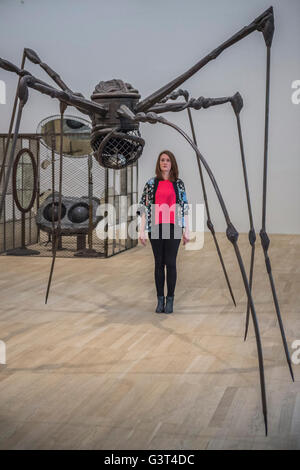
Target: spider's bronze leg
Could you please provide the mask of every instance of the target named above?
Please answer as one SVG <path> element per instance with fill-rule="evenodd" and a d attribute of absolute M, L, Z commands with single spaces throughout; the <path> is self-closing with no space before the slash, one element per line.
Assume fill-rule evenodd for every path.
<path fill-rule="evenodd" d="M 76 96 L 85 97 L 80 93 L 75 93 L 66 85 L 58 74 L 45 63 L 42 62 L 36 52 L 28 48 L 24 48 L 21 65 L 21 68 L 19 69 L 12 64 L 7 61 L 0 59 L 0 65 L 7 70 L 15 72 L 19 74 L 19 79 L 16 91 L 12 114 L 10 122 L 6 146 L 4 151 L 3 160 L 0 172 L 0 184 L 4 173 L 4 168 L 8 151 L 9 144 L 11 137 L 12 129 L 15 117 L 17 103 L 18 97 L 18 92 L 21 76 L 26 75 L 32 75 L 24 69 L 26 58 L 35 64 L 39 64 L 44 71 L 49 75 L 62 90 L 68 91 Z M 81 112 L 90 116 L 90 112 L 81 108 L 76 108 Z"/>
<path fill-rule="evenodd" d="M 18 87 L 18 91 L 17 95 L 19 99 L 19 103 L 14 133 L 10 152 L 10 156 L 3 187 L 0 200 L 0 218 L 1 220 L 3 210 L 11 172 L 13 166 L 15 150 L 19 132 L 20 123 L 22 115 L 23 109 L 28 99 L 28 95 L 27 88 L 21 85 L 22 80 L 27 77 L 22 75 L 27 72 L 19 69 L 5 60 L 4 65 L 0 59 L 0 65 L 7 70 L 12 66 L 20 71 L 21 80 Z M 7 151 L 9 147 L 9 141 L 6 148 Z M 4 169 L 5 162 L 3 162 L 2 169 Z"/>
<path fill-rule="evenodd" d="M 19 78 L 14 101 L 12 113 L 8 132 L 6 145 L 4 151 L 3 159 L 0 172 L 0 185 L 4 174 L 5 165 L 6 163 L 6 159 L 8 152 L 9 145 L 11 137 L 13 125 L 14 123 L 17 105 L 18 99 L 18 93 L 19 85 L 22 74 L 22 71 L 25 75 L 27 71 L 24 71 L 25 60 L 26 60 L 25 50 L 24 49 L 21 64 L 21 69 L 18 69 L 20 73 L 19 74 Z M 6 65 L 6 61 L 4 61 L 4 67 L 2 68 L 6 68 L 5 65 Z M 0 58 L 0 62 L 1 64 L 1 60 Z M 5 69 L 8 70 L 10 69 Z"/>
<path fill-rule="evenodd" d="M 207 216 L 207 225 L 213 237 L 216 248 L 226 281 L 231 297 L 235 306 L 236 306 L 236 302 L 231 286 L 227 272 L 222 255 L 215 232 L 213 224 L 211 220 L 209 207 L 208 204 L 207 194 L 205 186 L 204 177 L 201 165 L 201 161 L 199 157 L 196 152 L 197 161 L 202 187 Z M 197 142 L 191 111 L 189 107 L 187 109 L 190 124 L 194 143 L 197 147 Z M 186 95 L 186 101 L 188 101 L 188 97 Z"/>
<path fill-rule="evenodd" d="M 192 147 L 199 157 L 207 172 L 211 181 L 218 198 L 221 207 L 227 224 L 227 228 L 226 232 L 228 240 L 232 243 L 237 259 L 241 273 L 248 300 L 249 298 L 251 313 L 254 327 L 257 349 L 258 359 L 260 379 L 262 406 L 266 435 L 268 431 L 267 408 L 263 357 L 261 341 L 259 327 L 252 295 L 250 291 L 248 281 L 243 262 L 237 242 L 238 234 L 230 219 L 224 200 L 214 176 L 207 162 L 200 152 L 198 148 L 191 139 L 181 128 L 162 117 L 152 112 L 147 114 L 143 113 L 139 113 L 135 115 L 125 106 L 121 105 L 120 110 L 129 118 L 142 122 L 148 122 L 154 124 L 158 122 L 170 126 L 179 132 Z"/>
<path fill-rule="evenodd" d="M 256 30 L 265 32 L 269 29 L 269 25 L 273 20 L 273 8 L 270 7 L 248 25 L 244 27 L 226 41 L 219 46 L 188 70 L 141 101 L 136 107 L 136 112 L 146 112 L 155 104 L 160 102 L 165 97 L 182 84 L 212 60 L 216 59 L 224 50 L 236 43 Z"/>
<path fill-rule="evenodd" d="M 262 407 L 264 418 L 266 435 L 268 431 L 267 414 L 267 407 L 264 372 L 263 357 L 261 341 L 260 336 L 259 327 L 252 295 L 250 291 L 248 281 L 243 262 L 237 242 L 238 234 L 230 219 L 223 199 L 215 179 L 204 157 L 201 155 L 199 150 L 193 142 L 182 129 L 166 120 L 163 118 L 159 118 L 159 122 L 161 122 L 172 127 L 180 133 L 190 144 L 197 153 L 203 164 L 211 180 L 217 195 L 227 223 L 227 228 L 226 233 L 229 240 L 233 245 L 241 273 L 245 289 L 250 305 L 256 340 L 257 349 L 259 366 L 260 380 L 261 389 Z"/>
<path fill-rule="evenodd" d="M 48 65 L 46 63 L 42 62 L 37 53 L 33 50 L 29 48 L 25 48 L 24 51 L 26 58 L 35 64 L 40 65 L 40 66 L 54 81 L 62 90 L 73 92 L 63 81 L 57 72 L 56 72 Z"/>
<path fill-rule="evenodd" d="M 268 149 L 269 112 L 270 79 L 270 65 L 271 43 L 266 37 L 267 53 L 266 78 L 266 90 L 265 113 L 265 124 L 264 147 L 264 159 L 263 182 L 263 193 L 262 216 L 262 227 L 260 231 L 261 244 L 263 249 L 265 260 L 265 264 L 268 275 L 277 317 L 281 334 L 286 357 L 293 382 L 294 378 L 293 370 L 283 324 L 274 281 L 272 273 L 271 262 L 268 255 L 268 251 L 270 240 L 266 231 L 266 209 L 267 187 L 267 171 Z"/>
<path fill-rule="evenodd" d="M 55 71 L 47 64 L 41 61 L 41 60 L 37 53 L 33 50 L 29 48 L 24 48 L 24 52 L 26 56 L 31 62 L 40 66 L 62 90 L 67 91 L 71 93 L 76 96 L 78 96 L 84 98 L 84 95 L 81 93 L 76 93 L 69 88 L 61 78 L 59 74 Z M 87 111 L 82 109 L 77 108 L 79 111 L 84 113 L 88 115 L 91 114 Z"/>
<path fill-rule="evenodd" d="M 14 161 L 14 157 L 17 140 L 18 139 L 20 123 L 22 115 L 23 108 L 26 102 L 26 99 L 24 102 L 20 99 L 19 103 L 14 133 L 12 142 L 11 147 L 9 161 L 6 172 L 4 182 L 3 189 L 1 194 L 0 205 L 0 219 L 1 219 L 4 206 L 5 202 L 5 199 L 8 187 L 9 181 L 10 176 Z M 3 165 L 2 169 L 3 167 L 4 169 L 4 163 Z M 7 148 L 8 150 L 8 145 Z"/>
<path fill-rule="evenodd" d="M 216 236 L 214 226 L 211 220 L 210 213 L 205 185 L 204 178 L 201 165 L 201 162 L 197 154 L 197 160 L 199 172 L 200 177 L 202 186 L 204 200 L 206 209 L 207 217 L 207 226 L 211 233 L 214 240 L 215 245 L 223 271 L 229 291 L 234 304 L 236 307 L 236 302 L 229 279 L 220 248 Z M 197 147 L 197 142 L 193 123 L 192 118 L 191 111 L 188 107 L 188 114 L 192 132 L 194 142 Z"/>
<path fill-rule="evenodd" d="M 243 106 L 243 101 L 241 95 L 238 93 L 236 93 L 233 98 L 231 102 L 237 120 L 237 124 L 239 139 L 243 172 L 245 189 L 246 193 L 248 211 L 250 227 L 248 235 L 249 242 L 251 246 L 251 259 L 250 263 L 249 284 L 250 292 L 252 293 L 253 276 L 255 249 L 256 233 L 255 233 L 250 195 L 247 172 L 243 140 L 240 119 L 240 112 Z M 250 304 L 248 299 L 247 306 L 246 325 L 244 337 L 244 341 L 246 339 L 249 323 Z"/>
<path fill-rule="evenodd" d="M 58 219 L 56 228 L 53 231 L 54 225 L 52 221 L 52 244 L 53 248 L 51 268 L 50 271 L 47 288 L 45 300 L 45 304 L 47 304 L 54 268 L 58 246 L 59 241 L 61 233 L 61 218 L 62 196 L 62 180 L 63 158 L 63 115 L 65 110 L 67 106 L 63 103 L 60 103 L 60 156 L 59 179 L 59 196 L 58 215 Z M 54 190 L 52 196 L 54 201 Z"/>
<path fill-rule="evenodd" d="M 4 203 L 12 166 L 14 158 L 14 154 L 18 133 L 22 111 L 22 109 L 28 98 L 28 87 L 34 88 L 42 93 L 57 99 L 64 104 L 77 107 L 88 111 L 92 114 L 99 114 L 103 116 L 107 113 L 107 109 L 103 106 L 80 97 L 76 96 L 69 92 L 57 90 L 44 82 L 36 78 L 24 70 L 22 70 L 13 64 L 0 58 L 0 67 L 18 74 L 21 78 L 18 89 L 18 95 L 21 101 L 20 103 L 16 125 L 16 129 L 10 154 L 10 159 L 7 171 L 5 177 L 4 188 L 1 196 L 0 205 L 0 219 L 2 214 Z"/>
<path fill-rule="evenodd" d="M 202 96 L 197 99 L 195 98 L 188 99 L 187 97 L 185 102 L 175 103 L 164 103 L 163 101 L 157 104 L 152 107 L 147 111 L 148 113 L 153 112 L 157 114 L 161 114 L 167 112 L 179 112 L 186 109 L 188 110 L 191 108 L 198 110 L 202 108 L 207 108 L 209 107 L 227 103 L 231 101 L 232 97 L 209 98 L 205 98 Z M 180 89 L 175 92 L 169 95 L 170 99 L 177 99 L 173 96 L 181 96 L 183 92 L 185 95 L 187 92 Z"/>
<path fill-rule="evenodd" d="M 62 91 L 58 90 L 47 83 L 35 77 L 27 71 L 19 68 L 10 62 L 1 58 L 0 59 L 0 67 L 8 71 L 16 73 L 21 77 L 19 88 L 21 85 L 21 80 L 23 84 L 22 86 L 26 88 L 30 87 L 35 89 L 54 98 L 56 98 L 68 105 L 73 106 L 80 110 L 86 111 L 90 114 L 100 114 L 101 116 L 105 116 L 108 110 L 106 107 L 81 97 L 74 93 L 69 90 L 64 90 Z"/>

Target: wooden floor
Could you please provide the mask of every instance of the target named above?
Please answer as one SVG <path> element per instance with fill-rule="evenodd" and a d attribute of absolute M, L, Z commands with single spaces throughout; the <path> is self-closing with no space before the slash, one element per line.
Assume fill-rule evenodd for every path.
<path fill-rule="evenodd" d="M 254 296 L 263 344 L 268 406 L 269 436 L 265 437 L 261 406 L 256 347 L 252 322 L 247 342 L 243 341 L 246 297 L 232 246 L 222 234 L 218 234 L 237 302 L 235 309 L 229 295 L 210 234 L 205 234 L 204 248 L 199 251 L 186 251 L 181 243 L 178 256 L 178 272 L 173 315 L 154 314 L 156 299 L 153 272 L 153 254 L 148 240 L 146 248 L 139 246 L 108 259 L 57 259 L 48 304 L 43 304 L 51 259 L 1 256 L 1 298 L 0 339 L 6 342 L 8 364 L 0 366 L 0 449 L 300 449 L 300 365 L 294 365 L 295 383 L 291 381 L 284 354 L 259 240 L 257 244 Z M 290 351 L 292 342 L 300 338 L 300 236 L 272 235 L 269 252 Z M 238 239 L 248 272 L 250 252 L 246 234 Z"/>

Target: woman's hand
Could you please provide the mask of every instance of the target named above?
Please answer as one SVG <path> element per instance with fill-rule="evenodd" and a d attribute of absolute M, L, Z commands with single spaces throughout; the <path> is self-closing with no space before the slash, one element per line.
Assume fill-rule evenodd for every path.
<path fill-rule="evenodd" d="M 139 239 L 143 246 L 146 246 L 146 238 L 145 231 L 140 231 Z"/>
<path fill-rule="evenodd" d="M 183 233 L 183 245 L 184 245 L 190 241 L 189 232 L 190 231 L 184 230 Z"/>

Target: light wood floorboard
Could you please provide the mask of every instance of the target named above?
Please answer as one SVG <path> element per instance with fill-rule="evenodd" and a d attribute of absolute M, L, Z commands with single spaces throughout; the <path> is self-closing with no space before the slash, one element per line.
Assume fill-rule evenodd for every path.
<path fill-rule="evenodd" d="M 1 291 L 0 340 L 6 341 L 7 365 L 0 365 L 0 449 L 300 449 L 300 365 L 294 364 L 295 382 L 291 380 L 286 362 L 259 239 L 258 239 L 255 265 L 254 300 L 260 327 L 264 354 L 269 420 L 269 435 L 265 437 L 261 406 L 256 344 L 251 322 L 247 342 L 243 341 L 246 305 L 246 296 L 233 249 L 224 234 L 217 234 L 237 302 L 235 309 L 228 292 L 211 236 L 206 232 L 204 247 L 198 251 L 187 251 L 181 244 L 178 256 L 178 271 L 173 315 L 154 314 L 156 303 L 153 268 L 154 262 L 149 240 L 146 247 L 139 246 L 108 259 L 57 259 L 48 304 L 44 301 L 51 259 L 1 256 Z M 300 340 L 300 235 L 271 235 L 270 257 L 289 348 L 294 340 Z M 250 252 L 247 235 L 241 233 L 239 241 L 247 272 L 249 268 Z"/>

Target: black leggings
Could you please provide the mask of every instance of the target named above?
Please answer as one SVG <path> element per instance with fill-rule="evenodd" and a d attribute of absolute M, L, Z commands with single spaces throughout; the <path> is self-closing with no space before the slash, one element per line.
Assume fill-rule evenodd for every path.
<path fill-rule="evenodd" d="M 182 233 L 182 229 L 176 230 L 176 238 L 174 238 L 174 224 L 163 224 L 159 224 L 159 238 L 153 238 L 152 231 L 148 234 L 151 244 L 155 260 L 155 280 L 157 296 L 164 296 L 165 270 L 165 265 L 167 272 L 167 296 L 174 296 L 177 275 L 176 266 L 176 259 L 181 239 L 177 237 Z M 163 236 L 166 238 L 162 238 L 162 225 L 166 226 L 167 234 Z M 170 226 L 170 233 L 168 230 L 168 225 Z M 171 236 L 168 236 L 169 232 Z"/>

